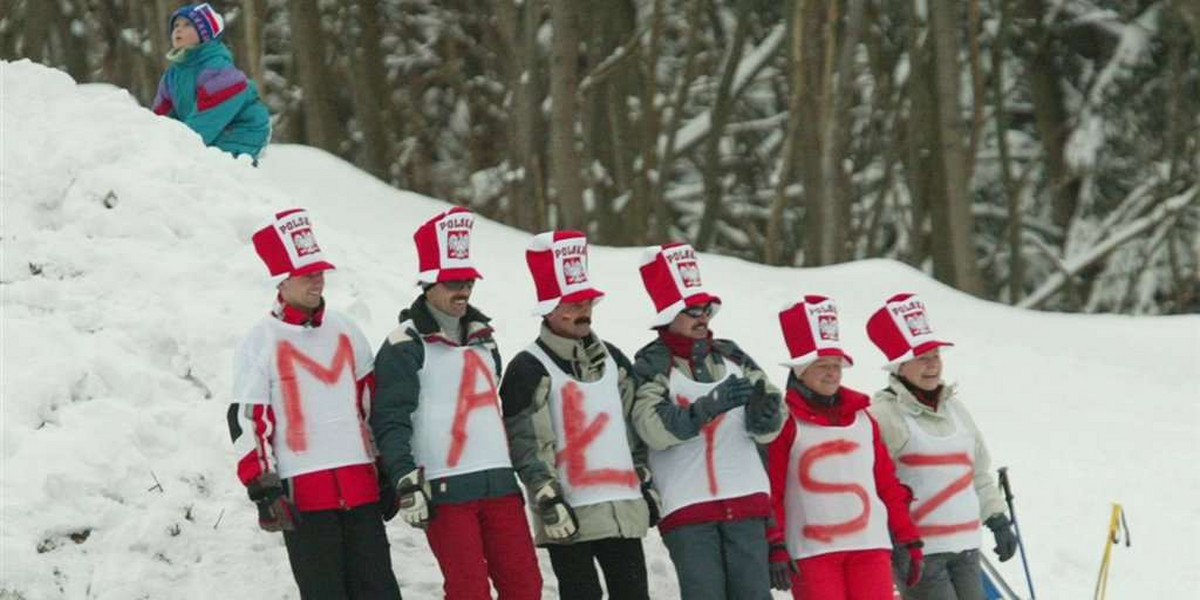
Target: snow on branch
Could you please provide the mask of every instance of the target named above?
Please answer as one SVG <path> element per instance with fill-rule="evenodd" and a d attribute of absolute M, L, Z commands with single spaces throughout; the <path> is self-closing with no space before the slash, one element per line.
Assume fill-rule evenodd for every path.
<path fill-rule="evenodd" d="M 786 25 L 781 24 L 774 27 L 759 45 L 746 54 L 737 67 L 731 87 L 731 98 L 737 98 L 766 65 L 771 57 L 781 48 L 786 37 Z M 711 110 L 707 110 L 690 119 L 675 132 L 675 155 L 684 154 L 703 140 L 711 129 Z M 667 139 L 665 136 L 659 140 L 658 151 L 660 157 L 665 156 L 667 147 Z"/>
<path fill-rule="evenodd" d="M 1053 275 L 1045 281 L 1032 293 L 1016 305 L 1022 308 L 1036 308 L 1059 291 L 1068 279 L 1106 256 L 1119 247 L 1183 209 L 1200 197 L 1200 185 L 1184 192 L 1163 202 L 1150 213 L 1132 221 L 1089 249 L 1063 262 L 1060 268 L 1061 272 Z"/>

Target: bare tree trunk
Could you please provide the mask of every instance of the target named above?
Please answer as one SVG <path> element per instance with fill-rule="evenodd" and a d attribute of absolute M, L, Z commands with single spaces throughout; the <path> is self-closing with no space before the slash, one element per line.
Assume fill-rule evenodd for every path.
<path fill-rule="evenodd" d="M 575 144 L 575 130 L 578 107 L 576 94 L 578 85 L 577 80 L 579 32 L 575 19 L 579 13 L 575 0 L 550 0 L 551 16 L 554 33 L 550 68 L 552 107 L 551 124 L 551 165 L 554 185 L 560 213 L 555 228 L 585 230 L 586 226 L 582 192 L 580 156 Z"/>
<path fill-rule="evenodd" d="M 668 237 L 670 218 L 664 195 L 666 172 L 672 160 L 673 134 L 668 138 L 668 146 L 660 161 L 658 144 L 663 125 L 662 116 L 655 102 L 658 81 L 656 75 L 664 18 L 664 0 L 654 0 L 649 39 L 644 53 L 645 61 L 639 67 L 643 80 L 641 84 L 641 119 L 640 128 L 642 136 L 640 173 L 637 184 L 644 189 L 654 216 L 654 229 L 646 232 L 657 240 L 666 241 Z M 689 29 L 689 50 L 696 31 L 694 27 Z M 688 65 L 693 63 L 693 54 L 689 53 L 685 60 Z M 679 115 L 673 116 L 677 124 Z M 693 0 L 688 6 L 696 6 Z"/>
<path fill-rule="evenodd" d="M 748 17 L 743 10 L 735 9 L 737 13 L 735 31 L 723 64 L 711 114 L 711 128 L 706 143 L 703 176 L 705 195 L 704 209 L 695 243 L 696 250 L 707 251 L 715 238 L 716 225 L 721 213 L 723 190 L 721 181 L 723 174 L 720 162 L 720 147 L 724 130 L 730 116 L 735 99 L 731 93 L 734 75 L 740 62 L 748 33 Z"/>
<path fill-rule="evenodd" d="M 45 53 L 46 49 L 47 36 L 53 15 L 53 8 L 44 0 L 30 0 L 25 3 L 25 17 L 24 26 L 21 33 L 21 52 L 24 57 L 38 63 L 45 63 L 47 58 Z"/>
<path fill-rule="evenodd" d="M 1001 182 L 1004 195 L 1008 202 L 1009 292 L 1009 302 L 1016 305 L 1021 299 L 1024 288 L 1024 264 L 1022 246 L 1023 213 L 1021 209 L 1021 193 L 1013 187 L 1011 161 L 1007 138 L 1008 123 L 1005 96 L 1004 50 L 1007 46 L 1008 34 L 1008 0 L 997 0 L 998 15 L 997 36 L 992 48 L 992 76 L 995 124 L 1000 161 Z"/>
<path fill-rule="evenodd" d="M 968 62 L 971 75 L 972 97 L 971 103 L 972 115 L 970 123 L 968 148 L 963 156 L 966 180 L 971 182 L 975 170 L 979 146 L 985 124 L 986 84 L 981 65 L 982 60 L 980 47 L 981 19 L 980 0 L 968 0 L 967 38 Z"/>
<path fill-rule="evenodd" d="M 330 81 L 325 71 L 324 40 L 321 30 L 319 3 L 315 0 L 290 0 L 289 7 L 293 43 L 292 47 L 297 65 L 300 84 L 303 90 L 304 142 L 336 154 L 338 147 L 338 127 Z"/>
<path fill-rule="evenodd" d="M 86 82 L 90 80 L 90 74 L 87 56 L 87 40 L 81 35 L 77 35 L 74 30 L 73 23 L 78 19 L 82 9 L 78 4 L 67 2 L 69 12 L 64 12 L 60 3 L 49 3 L 54 11 L 53 19 L 57 27 L 55 34 L 61 54 L 60 58 L 66 70 L 76 82 Z"/>
<path fill-rule="evenodd" d="M 836 34 L 839 18 L 836 12 L 836 3 L 830 3 L 830 12 L 826 23 L 827 49 L 821 102 L 819 176 L 808 198 L 808 231 L 805 264 L 810 266 L 834 264 L 847 258 L 846 233 L 848 229 L 848 200 L 845 196 L 845 176 L 841 168 L 841 160 L 845 156 L 848 137 L 843 121 L 843 107 L 845 98 L 849 95 L 855 78 L 853 56 L 858 44 L 864 8 L 864 0 L 850 0 L 843 36 L 840 45 L 836 45 Z M 836 55 L 832 50 L 840 46 Z"/>
<path fill-rule="evenodd" d="M 241 0 L 242 12 L 241 18 L 245 43 L 245 54 L 242 61 L 247 67 L 249 77 L 261 87 L 265 84 L 263 67 L 262 18 L 263 13 L 262 0 Z"/>
<path fill-rule="evenodd" d="M 498 28 L 506 48 L 506 64 L 508 86 L 512 94 L 511 109 L 508 121 L 508 133 L 512 150 L 509 161 L 510 169 L 519 170 L 519 176 L 508 176 L 510 212 L 516 226 L 527 231 L 541 231 L 544 220 L 543 210 L 539 204 L 541 182 L 540 169 L 535 167 L 537 150 L 535 146 L 539 122 L 538 101 L 539 74 L 541 70 L 537 66 L 536 32 L 541 20 L 542 7 L 540 0 L 525 0 L 519 9 L 513 1 L 503 0 L 495 4 L 500 22 Z"/>
<path fill-rule="evenodd" d="M 376 0 L 356 0 L 358 23 L 357 57 L 352 63 L 355 74 L 353 85 L 353 97 L 356 115 L 364 141 L 361 155 L 363 168 L 383 181 L 389 181 L 390 150 L 388 140 L 388 130 L 385 112 L 386 76 L 380 45 L 380 14 Z"/>
<path fill-rule="evenodd" d="M 1063 78 L 1056 61 L 1054 45 L 1047 42 L 1051 34 L 1040 24 L 1045 17 L 1048 8 L 1043 0 L 1026 0 L 1023 17 L 1036 23 L 1026 35 L 1035 38 L 1035 42 L 1021 45 L 1033 53 L 1027 57 L 1025 68 L 1029 78 L 1030 91 L 1039 139 L 1043 147 L 1052 201 L 1052 222 L 1065 231 L 1069 226 L 1076 212 L 1080 183 L 1079 179 L 1072 171 L 1066 157 L 1066 147 L 1071 131 L 1069 123 L 1070 116 L 1065 105 L 1061 83 Z M 1063 236 L 1064 245 L 1069 236 Z"/>
<path fill-rule="evenodd" d="M 790 15 L 791 41 L 789 48 L 790 69 L 788 81 L 790 86 L 786 135 L 783 152 L 777 167 L 778 178 L 767 224 L 764 254 L 764 260 L 767 264 L 776 265 L 785 264 L 782 244 L 784 209 L 788 202 L 787 190 L 794 176 L 797 148 L 801 144 L 800 129 L 805 79 L 804 75 L 805 59 L 803 49 L 805 33 L 805 0 L 793 0 L 793 9 Z"/>
<path fill-rule="evenodd" d="M 940 173 L 938 194 L 934 194 L 930 204 L 933 227 L 932 243 L 935 277 L 963 291 L 976 295 L 982 294 L 982 281 L 975 255 L 974 224 L 965 166 L 961 158 L 963 153 L 961 108 L 959 104 L 959 82 L 961 74 L 957 54 L 959 46 L 956 34 L 956 13 L 931 7 L 929 14 L 929 28 L 933 44 L 935 95 L 937 107 L 937 150 Z"/>

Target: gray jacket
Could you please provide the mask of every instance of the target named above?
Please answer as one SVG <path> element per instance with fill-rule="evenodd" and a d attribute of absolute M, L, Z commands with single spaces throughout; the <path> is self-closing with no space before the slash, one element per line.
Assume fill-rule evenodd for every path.
<path fill-rule="evenodd" d="M 500 391 L 512 462 L 531 497 L 542 486 L 557 479 L 556 436 L 549 407 L 550 377 L 544 365 L 528 351 L 522 351 L 515 356 L 506 368 Z M 602 341 L 595 335 L 579 340 L 557 336 L 543 324 L 536 343 L 565 373 L 581 382 L 597 381 L 604 375 L 605 358 L 611 354 L 618 368 L 618 384 L 625 413 L 628 442 L 635 466 L 644 467 L 645 450 L 627 420 L 637 386 L 630 362 L 616 347 Z M 650 512 L 643 499 L 610 502 L 574 508 L 579 525 L 578 535 L 566 543 L 573 543 L 606 538 L 642 538 L 647 532 Z M 539 515 L 535 509 L 532 516 L 536 544 L 542 546 L 551 543 L 547 538 Z"/>
<path fill-rule="evenodd" d="M 657 450 L 665 449 L 688 440 L 698 435 L 703 424 L 692 418 L 688 409 L 680 407 L 669 396 L 669 377 L 672 369 L 679 370 L 684 376 L 699 382 L 717 381 L 726 375 L 726 360 L 737 364 L 751 383 L 764 382 L 768 395 L 780 405 L 771 417 L 746 412 L 746 427 L 757 444 L 767 444 L 776 438 L 782 429 L 788 411 L 782 394 L 755 362 L 730 340 L 696 340 L 692 345 L 690 358 L 686 359 L 674 354 L 660 337 L 639 350 L 635 358 L 635 369 L 639 382 L 632 418 L 635 429 L 647 446 Z"/>

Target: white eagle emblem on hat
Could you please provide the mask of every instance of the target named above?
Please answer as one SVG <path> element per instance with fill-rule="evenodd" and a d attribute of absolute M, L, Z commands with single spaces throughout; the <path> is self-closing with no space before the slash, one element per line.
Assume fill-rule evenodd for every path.
<path fill-rule="evenodd" d="M 469 258 L 469 230 L 452 230 L 447 232 L 447 249 L 448 257 L 454 259 L 460 259 L 464 260 Z"/>

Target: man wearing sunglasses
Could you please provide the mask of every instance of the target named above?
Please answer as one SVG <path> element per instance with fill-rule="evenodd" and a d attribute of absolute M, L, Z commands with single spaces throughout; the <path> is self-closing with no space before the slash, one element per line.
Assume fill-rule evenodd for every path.
<path fill-rule="evenodd" d="M 641 541 L 650 526 L 652 497 L 644 498 L 645 450 L 626 420 L 637 388 L 632 365 L 620 350 L 598 337 L 592 328 L 593 306 L 605 295 L 588 281 L 587 240 L 581 232 L 561 231 L 535 235 L 525 255 L 539 298 L 533 313 L 543 318 L 538 338 L 508 364 L 500 392 L 513 462 L 530 494 L 537 545 L 547 548 L 561 598 L 573 600 L 601 600 L 604 592 L 596 568 L 599 564 L 610 599 L 649 600 L 646 565 Z"/>
<path fill-rule="evenodd" d="M 497 390 L 501 361 L 489 319 L 469 302 L 476 280 L 481 277 L 470 261 L 470 236 L 475 216 L 466 209 L 454 208 L 421 225 L 414 236 L 418 253 L 422 294 L 399 315 L 400 325 L 389 335 L 376 356 L 377 405 L 370 421 L 390 481 L 396 485 L 398 513 L 409 525 L 422 529 L 443 573 L 445 597 L 450 600 L 490 599 L 493 586 L 502 598 L 533 600 L 541 597 L 542 581 L 519 487 L 510 461 Z"/>
<path fill-rule="evenodd" d="M 770 594 L 767 529 L 771 508 L 764 456 L 757 445 L 772 441 L 782 428 L 785 411 L 781 394 L 753 360 L 731 340 L 713 338 L 710 325 L 720 305 L 720 299 L 704 290 L 695 251 L 687 244 L 668 244 L 647 249 L 643 256 L 640 276 L 657 312 L 653 326 L 658 336 L 635 355 L 635 369 L 640 382 L 632 415 L 633 426 L 649 448 L 648 460 L 655 487 L 663 500 L 663 516 L 658 526 L 675 566 L 683 599 L 769 600 Z"/>

